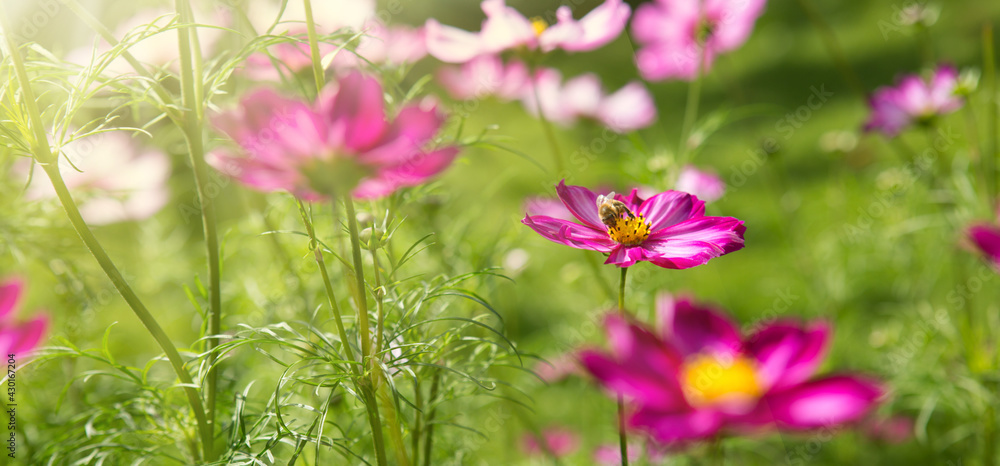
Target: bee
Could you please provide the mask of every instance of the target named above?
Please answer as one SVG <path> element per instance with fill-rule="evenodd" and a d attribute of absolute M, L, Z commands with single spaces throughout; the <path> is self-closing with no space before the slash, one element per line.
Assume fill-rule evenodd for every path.
<path fill-rule="evenodd" d="M 622 202 L 614 199 L 615 193 L 612 192 L 607 195 L 598 195 L 596 202 L 599 210 L 599 215 L 603 224 L 610 228 L 615 228 L 621 219 L 623 214 L 627 214 L 631 218 L 636 217 L 627 206 Z"/>

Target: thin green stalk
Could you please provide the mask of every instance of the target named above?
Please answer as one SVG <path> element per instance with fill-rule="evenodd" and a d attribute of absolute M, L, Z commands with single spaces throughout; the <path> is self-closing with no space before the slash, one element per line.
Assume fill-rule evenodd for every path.
<path fill-rule="evenodd" d="M 0 15 L 0 28 L 4 32 L 6 52 L 10 58 L 16 74 L 28 116 L 30 128 L 33 134 L 32 151 L 50 179 L 58 198 L 76 231 L 118 291 L 163 351 L 182 385 L 196 420 L 204 447 L 211 444 L 212 435 L 201 399 L 189 372 L 184 368 L 184 360 L 165 332 L 131 288 L 83 219 L 60 173 L 55 155 L 51 152 L 33 90 L 18 48 L 11 35 L 6 15 Z"/>
<path fill-rule="evenodd" d="M 997 166 L 998 146 L 998 138 L 1000 138 L 1000 127 L 998 127 L 998 115 L 999 111 L 997 99 L 998 90 L 997 85 L 994 44 L 994 37 L 992 24 L 986 23 L 983 28 L 984 79 L 987 92 L 987 135 L 988 145 L 982 156 L 990 161 L 990 170 L 987 175 L 990 180 L 989 187 L 990 203 L 997 203 L 997 195 L 998 183 L 996 170 Z M 991 208 L 996 206 L 991 204 Z"/>
<path fill-rule="evenodd" d="M 420 465 L 420 439 L 422 431 L 423 415 L 423 411 L 424 407 L 422 394 L 419 377 L 414 377 L 414 400 L 415 410 L 413 427 L 411 433 L 411 455 L 416 466 Z"/>
<path fill-rule="evenodd" d="M 326 293 L 334 318 L 336 326 L 344 348 L 344 354 L 349 361 L 355 361 L 354 355 L 343 322 L 338 302 L 333 289 L 323 255 L 321 246 L 316 236 L 315 231 L 302 202 L 297 200 L 299 211 L 311 242 L 310 246 L 314 252 L 314 256 L 320 270 L 324 283 Z M 356 376 L 360 376 L 360 367 L 352 364 L 352 368 Z"/>
<path fill-rule="evenodd" d="M 818 30 L 828 52 L 834 60 L 837 67 L 845 81 L 858 96 L 865 96 L 865 89 L 860 78 L 848 60 L 837 38 L 832 29 L 823 19 L 821 15 L 809 0 L 796 0 L 804 11 L 809 20 Z"/>
<path fill-rule="evenodd" d="M 208 191 L 208 171 L 203 142 L 203 127 L 204 101 L 202 89 L 201 61 L 196 30 L 193 26 L 193 15 L 189 0 L 176 0 L 175 7 L 182 25 L 178 29 L 181 75 L 182 102 L 185 109 L 183 117 L 184 131 L 199 197 L 209 270 L 209 315 L 207 349 L 206 400 L 207 418 L 212 439 L 204 446 L 206 461 L 215 461 L 213 449 L 215 425 L 218 376 L 216 365 L 217 355 L 214 351 L 220 342 L 216 335 L 221 334 L 221 268 L 214 202 L 213 197 Z"/>
<path fill-rule="evenodd" d="M 423 453 L 424 455 L 423 466 L 431 466 L 433 438 L 436 414 L 437 410 L 435 405 L 430 411 L 425 422 L 426 428 Z M 429 405 L 433 405 L 438 395 L 441 372 L 439 368 L 431 368 L 434 372 L 432 379 L 432 383 L 427 403 Z"/>
<path fill-rule="evenodd" d="M 306 18 L 307 34 L 311 56 L 313 57 L 312 64 L 312 68 L 314 79 L 318 94 L 325 84 L 325 79 L 324 74 L 319 56 L 318 40 L 312 10 L 311 0 L 303 0 Z"/>
<path fill-rule="evenodd" d="M 551 123 L 546 116 L 542 103 L 536 80 L 531 85 L 539 120 L 540 120 L 544 135 L 550 147 L 557 172 L 557 176 L 563 176 L 564 169 L 563 158 L 554 130 Z M 536 70 L 533 65 L 529 71 L 533 79 L 536 77 Z"/>
<path fill-rule="evenodd" d="M 694 79 L 691 81 L 687 97 L 682 128 L 679 140 L 676 161 L 682 164 L 686 162 L 686 156 L 689 146 L 688 142 L 696 120 L 700 101 L 701 88 L 704 71 L 705 54 L 704 53 L 705 44 L 703 40 L 699 40 L 696 49 L 696 73 Z"/>
<path fill-rule="evenodd" d="M 356 290 L 359 324 L 362 346 L 362 366 L 367 369 L 374 365 L 371 349 L 370 327 L 367 303 L 367 290 L 364 275 L 364 265 L 361 253 L 356 211 L 351 196 L 346 194 L 344 200 L 352 249 L 352 253 L 356 283 Z M 378 464 L 383 466 L 387 463 L 384 444 L 382 436 L 381 421 L 377 401 L 372 390 L 377 388 L 377 378 L 372 370 L 372 376 L 368 380 L 366 391 L 366 407 L 368 411 L 374 439 Z"/>
<path fill-rule="evenodd" d="M 628 452 L 627 435 L 625 421 L 625 409 L 623 396 L 618 393 L 617 400 L 618 428 L 619 432 L 619 442 L 622 466 L 627 466 L 629 462 L 628 459 Z M 625 309 L 625 292 L 628 267 L 622 267 L 620 270 L 620 281 L 618 303 L 619 313 L 624 316 L 628 314 Z"/>

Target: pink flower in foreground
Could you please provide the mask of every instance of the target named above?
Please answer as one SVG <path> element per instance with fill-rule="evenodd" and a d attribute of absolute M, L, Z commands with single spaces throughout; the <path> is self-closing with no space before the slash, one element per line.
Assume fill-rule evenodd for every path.
<path fill-rule="evenodd" d="M 562 6 L 556 11 L 557 23 L 550 26 L 541 18 L 530 19 L 505 4 L 505 0 L 484 0 L 481 6 L 487 18 L 483 23 L 481 32 L 476 33 L 441 24 L 432 18 L 426 24 L 428 52 L 439 60 L 454 63 L 462 63 L 483 55 L 493 55 L 509 49 L 521 48 L 549 52 L 557 48 L 573 52 L 594 50 L 610 42 L 619 36 L 626 26 L 631 10 L 622 0 L 607 0 L 579 20 L 573 19 L 572 10 L 567 6 Z"/>
<path fill-rule="evenodd" d="M 10 279 L 0 284 L 0 354 L 4 355 L 26 353 L 34 349 L 40 342 L 50 322 L 46 316 L 39 316 L 27 322 L 21 323 L 14 322 L 12 313 L 18 302 L 22 293 L 24 285 L 20 279 Z"/>
<path fill-rule="evenodd" d="M 314 105 L 283 97 L 268 89 L 262 89 L 250 94 L 242 100 L 240 108 L 213 117 L 213 125 L 239 144 L 239 150 L 220 149 L 209 154 L 209 160 L 216 168 L 255 189 L 268 192 L 286 190 L 303 199 L 318 200 L 337 193 L 350 191 L 354 197 L 365 199 L 384 197 L 400 188 L 422 184 L 448 167 L 458 152 L 457 147 L 427 148 L 445 120 L 434 102 L 405 105 L 391 121 L 385 114 L 382 87 L 376 79 L 353 72 L 326 88 Z"/>
<path fill-rule="evenodd" d="M 579 439 L 578 435 L 571 431 L 560 428 L 547 428 L 542 433 L 542 437 L 549 452 L 556 457 L 562 457 L 567 456 L 575 452 L 579 446 Z M 539 437 L 533 434 L 526 434 L 522 439 L 522 448 L 526 455 L 538 455 L 546 453 L 539 441 Z"/>
<path fill-rule="evenodd" d="M 570 79 L 564 85 L 559 71 L 551 69 L 543 69 L 538 72 L 522 95 L 522 101 L 527 111 L 533 115 L 538 116 L 539 101 L 545 117 L 551 121 L 564 125 L 571 125 L 579 118 L 590 118 L 598 121 L 616 132 L 623 133 L 647 127 L 655 121 L 657 115 L 652 96 L 644 86 L 637 82 L 630 83 L 615 93 L 608 95 L 604 93 L 600 80 L 596 75 L 589 73 Z M 537 100 L 536 93 L 530 86 L 537 86 Z"/>
<path fill-rule="evenodd" d="M 705 264 L 711 259 L 743 248 L 745 227 L 742 221 L 729 217 L 704 217 L 704 202 L 689 194 L 676 191 L 663 192 L 642 200 L 635 189 L 627 196 L 617 195 L 599 196 L 585 187 L 566 185 L 561 181 L 556 189 L 560 200 L 580 223 L 542 215 L 526 215 L 522 222 L 547 239 L 567 246 L 601 252 L 610 255 L 605 263 L 627 268 L 640 261 L 648 261 L 663 268 L 683 269 Z"/>
<path fill-rule="evenodd" d="M 718 54 L 738 48 L 747 40 L 757 19 L 763 11 L 765 0 L 657 0 L 642 5 L 637 10 L 633 20 L 633 35 L 641 46 L 636 55 L 636 62 L 642 76 L 648 80 L 678 79 L 691 80 L 699 73 L 699 57 L 703 59 L 704 69 L 708 70 Z"/>
<path fill-rule="evenodd" d="M 122 130 L 96 134 L 67 143 L 61 149 L 59 164 L 60 171 L 68 188 L 73 191 L 84 220 L 91 225 L 101 225 L 149 218 L 162 209 L 169 201 L 170 196 L 167 184 L 171 171 L 170 157 L 158 149 L 140 148 L 132 136 Z M 25 195 L 28 200 L 55 199 L 56 193 L 48 177 L 40 170 L 35 170 Z M 26 176 L 31 167 L 27 163 L 16 170 Z"/>
<path fill-rule="evenodd" d="M 524 93 L 529 81 L 527 66 L 520 62 L 515 61 L 505 64 L 500 57 L 493 55 L 485 55 L 473 59 L 459 66 L 452 66 L 442 67 L 438 73 L 438 80 L 453 98 L 465 100 L 485 98 L 491 96 L 495 96 L 501 100 L 507 101 L 519 99 Z"/>
<path fill-rule="evenodd" d="M 873 112 L 864 127 L 866 131 L 880 131 L 891 137 L 898 135 L 902 130 L 914 123 L 924 123 L 939 115 L 943 115 L 956 111 L 964 104 L 964 100 L 956 94 L 958 83 L 958 72 L 951 66 L 944 65 L 938 67 L 928 82 L 918 75 L 906 75 L 896 87 L 884 87 L 875 91 L 869 102 Z"/>
<path fill-rule="evenodd" d="M 700 170 L 693 166 L 689 165 L 683 168 L 678 178 L 675 188 L 676 190 L 690 193 L 707 203 L 711 203 L 720 198 L 725 194 L 726 185 L 719 176 L 713 173 Z"/>
<path fill-rule="evenodd" d="M 668 296 L 658 298 L 658 310 L 664 321 L 663 334 L 658 333 L 616 315 L 609 315 L 605 321 L 611 353 L 589 350 L 581 352 L 581 361 L 590 373 L 609 390 L 626 396 L 634 408 L 628 420 L 630 426 L 648 432 L 656 441 L 667 444 L 712 438 L 725 430 L 756 431 L 774 428 L 796 430 L 833 427 L 861 419 L 884 393 L 875 381 L 852 375 L 833 375 L 817 379 L 812 378 L 826 351 L 830 330 L 826 323 L 816 322 L 806 325 L 788 321 L 773 323 L 746 337 L 741 337 L 738 328 L 723 312 L 682 299 L 675 302 Z"/>

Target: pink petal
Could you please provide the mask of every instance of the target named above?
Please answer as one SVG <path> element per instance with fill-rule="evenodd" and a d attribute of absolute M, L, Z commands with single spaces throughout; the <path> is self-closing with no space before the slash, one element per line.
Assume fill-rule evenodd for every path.
<path fill-rule="evenodd" d="M 581 19 L 577 24 L 582 31 L 581 35 L 571 40 L 564 39 L 560 44 L 561 48 L 570 51 L 587 51 L 597 49 L 612 41 L 619 36 L 627 24 L 631 11 L 630 7 L 619 0 L 606 0 L 604 3 L 595 8 Z M 567 7 L 562 8 L 556 13 L 571 16 Z M 564 8 L 567 13 L 562 13 Z"/>
<path fill-rule="evenodd" d="M 624 133 L 644 128 L 650 125 L 656 120 L 657 112 L 652 96 L 644 86 L 637 82 L 631 82 L 616 92 L 604 98 L 595 115 L 605 126 L 619 133 Z"/>
<path fill-rule="evenodd" d="M 564 179 L 555 187 L 559 198 L 570 212 L 578 219 L 586 225 L 603 232 L 606 238 L 607 227 L 603 225 L 599 213 L 599 207 L 597 203 L 597 194 L 584 187 L 578 186 L 566 185 Z"/>
<path fill-rule="evenodd" d="M 1000 229 L 990 225 L 982 224 L 976 225 L 969 228 L 967 233 L 969 237 L 981 251 L 995 263 L 1000 262 Z"/>
<path fill-rule="evenodd" d="M 720 52 L 734 49 L 745 43 L 753 29 L 756 19 L 762 14 L 766 1 L 762 0 L 708 0 L 705 6 L 706 14 L 716 22 L 711 42 Z"/>
<path fill-rule="evenodd" d="M 36 348 L 41 341 L 49 325 L 49 319 L 45 316 L 40 316 L 30 321 L 3 329 L 0 333 L 0 352 L 5 355 L 12 353 L 26 353 Z"/>
<path fill-rule="evenodd" d="M 329 141 L 334 142 L 341 142 L 346 148 L 359 152 L 367 151 L 381 139 L 387 130 L 384 111 L 383 93 L 381 85 L 375 78 L 365 76 L 358 72 L 352 72 L 326 88 L 319 99 L 319 110 L 330 126 Z"/>
<path fill-rule="evenodd" d="M 0 284 L 0 319 L 5 318 L 10 315 L 18 302 L 23 291 L 24 283 L 21 279 L 14 278 L 6 281 Z"/>
<path fill-rule="evenodd" d="M 433 101 L 426 101 L 421 105 L 409 105 L 403 108 L 391 124 L 379 145 L 358 156 L 359 162 L 368 165 L 381 165 L 402 163 L 420 153 L 422 149 L 435 135 L 439 130 L 445 118 Z"/>
<path fill-rule="evenodd" d="M 419 185 L 443 171 L 450 165 L 458 153 L 459 149 L 454 147 L 450 147 L 427 153 L 420 153 L 395 166 L 381 170 L 374 177 L 363 179 L 352 192 L 353 196 L 360 199 L 372 199 L 384 197 L 400 188 Z"/>
<path fill-rule="evenodd" d="M 693 166 L 689 165 L 684 167 L 679 176 L 676 186 L 677 190 L 692 194 L 706 203 L 713 202 L 723 196 L 725 192 L 725 184 L 720 177 L 713 173 L 702 171 Z"/>
<path fill-rule="evenodd" d="M 665 307 L 657 308 L 658 315 L 662 316 L 666 325 L 664 329 L 667 339 L 684 355 L 693 355 L 702 353 L 715 354 L 732 354 L 738 351 L 741 345 L 739 331 L 731 320 L 720 310 L 707 306 L 697 305 L 687 298 L 683 298 L 673 302 L 673 308 L 669 307 L 671 302 L 664 299 L 657 302 Z"/>
<path fill-rule="evenodd" d="M 480 36 L 482 41 L 484 52 L 489 53 L 496 53 L 519 46 L 524 45 L 533 49 L 537 43 L 537 38 L 531 21 L 513 8 L 507 6 L 504 0 L 483 0 L 481 6 L 487 17 L 483 24 Z"/>
<path fill-rule="evenodd" d="M 573 222 L 578 219 L 569 211 L 563 203 L 559 200 L 547 198 L 536 197 L 534 198 L 528 198 L 525 202 L 525 210 L 529 216 L 544 216 Z"/>
<path fill-rule="evenodd" d="M 563 48 L 567 50 L 582 39 L 585 32 L 581 24 L 573 19 L 571 9 L 567 6 L 563 5 L 557 9 L 556 13 L 557 17 L 557 23 L 545 29 L 538 39 L 540 47 L 543 52 L 550 52 L 557 48 Z"/>
<path fill-rule="evenodd" d="M 442 61 L 452 63 L 463 63 L 485 53 L 485 47 L 480 34 L 466 31 L 454 27 L 442 25 L 434 19 L 429 19 L 425 25 L 425 33 L 426 47 L 429 54 Z"/>
<path fill-rule="evenodd" d="M 662 411 L 643 407 L 629 418 L 629 426 L 640 428 L 648 433 L 658 442 L 667 444 L 681 442 L 706 439 L 715 435 L 723 425 L 724 417 L 720 413 L 710 410 L 680 411 L 682 412 Z"/>
<path fill-rule="evenodd" d="M 583 75 L 573 78 L 566 82 L 563 88 L 561 97 L 568 108 L 567 110 L 577 115 L 596 118 L 599 108 L 604 97 L 601 83 L 599 78 L 591 72 Z"/>
<path fill-rule="evenodd" d="M 738 219 L 726 217 L 698 217 L 654 233 L 640 246 L 646 251 L 650 261 L 661 267 L 683 269 L 705 264 L 711 259 L 743 248 L 745 227 Z"/>
<path fill-rule="evenodd" d="M 641 247 L 625 246 L 618 245 L 610 254 L 604 263 L 607 265 L 615 265 L 621 268 L 630 267 L 643 260 L 650 260 L 645 252 Z"/>
<path fill-rule="evenodd" d="M 641 214 L 650 224 L 650 230 L 654 232 L 670 227 L 703 215 L 705 207 L 703 202 L 686 193 L 678 191 L 667 191 L 655 195 L 647 199 L 639 206 L 637 214 Z"/>
<path fill-rule="evenodd" d="M 581 224 L 544 216 L 527 216 L 521 221 L 548 240 L 580 249 L 584 249 L 607 253 L 618 245 L 608 237 L 607 233 Z"/>
<path fill-rule="evenodd" d="M 775 393 L 768 394 L 761 401 L 757 411 L 752 418 L 752 423 L 759 426 L 772 422 L 783 428 L 800 429 L 827 428 L 862 419 L 884 394 L 883 389 L 876 382 L 853 376 L 838 375 L 806 383 Z"/>
<path fill-rule="evenodd" d="M 773 390 L 777 390 L 804 382 L 813 375 L 825 356 L 829 341 L 830 326 L 822 321 L 806 328 L 791 322 L 771 324 L 747 338 L 744 344 L 744 351 L 756 359 L 760 368 L 760 374 L 765 380 L 766 385 Z"/>

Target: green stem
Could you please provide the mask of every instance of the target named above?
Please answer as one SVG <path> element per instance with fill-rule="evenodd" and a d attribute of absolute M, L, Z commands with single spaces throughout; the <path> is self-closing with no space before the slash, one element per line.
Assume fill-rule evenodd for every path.
<path fill-rule="evenodd" d="M 543 107 L 537 85 L 533 82 L 531 85 L 539 120 L 545 137 L 550 147 L 557 172 L 557 176 L 563 176 L 564 168 L 562 153 L 553 128 L 551 123 L 546 116 Z M 536 76 L 536 68 L 532 65 L 529 72 L 534 80 Z"/>
<path fill-rule="evenodd" d="M 215 211 L 213 197 L 208 191 L 208 168 L 205 159 L 203 140 L 203 125 L 204 105 L 200 50 L 189 0 L 176 0 L 175 7 L 180 17 L 181 25 L 178 29 L 180 55 L 182 100 L 185 109 L 183 117 L 185 137 L 193 170 L 200 203 L 209 270 L 209 315 L 207 349 L 206 399 L 208 428 L 213 437 L 204 448 L 206 461 L 214 461 L 213 445 L 214 439 L 218 377 L 216 365 L 217 355 L 214 351 L 220 342 L 216 335 L 221 334 L 221 269 Z"/>
<path fill-rule="evenodd" d="M 617 400 L 618 428 L 619 432 L 619 442 L 621 458 L 621 465 L 628 466 L 628 452 L 627 435 L 625 421 L 625 409 L 623 396 L 618 393 Z M 620 270 L 620 281 L 618 303 L 619 313 L 624 316 L 628 314 L 625 309 L 625 290 L 628 267 L 622 267 Z"/>
<path fill-rule="evenodd" d="M 697 116 L 700 99 L 702 81 L 704 72 L 704 44 L 699 43 L 696 50 L 697 70 L 693 81 L 691 81 L 686 102 L 684 116 L 677 154 L 677 161 L 682 164 L 686 162 L 685 158 L 689 147 L 689 140 Z"/>
<path fill-rule="evenodd" d="M 809 20 L 818 30 L 828 52 L 834 60 L 837 67 L 846 82 L 858 96 L 865 96 L 865 89 L 858 75 L 847 59 L 845 54 L 837 38 L 832 29 L 823 19 L 821 15 L 809 0 L 796 0 L 804 11 Z"/>
<path fill-rule="evenodd" d="M 423 452 L 424 456 L 423 465 L 427 466 L 431 465 L 433 439 L 436 413 L 437 413 L 436 405 L 433 406 L 427 416 L 425 423 L 426 428 L 425 430 L 424 447 Z M 433 368 L 434 373 L 427 403 L 429 405 L 433 405 L 438 395 L 441 374 L 440 369 Z"/>
<path fill-rule="evenodd" d="M 51 152 L 35 97 L 21 56 L 11 34 L 6 15 L 0 15 L 0 28 L 4 32 L 6 51 L 14 68 L 21 89 L 23 101 L 28 113 L 29 124 L 33 133 L 32 152 L 50 179 L 58 198 L 74 228 L 117 290 L 163 351 L 182 385 L 196 420 L 203 444 L 203 448 L 209 449 L 213 438 L 201 399 L 189 372 L 185 368 L 183 359 L 167 335 L 131 288 L 83 219 L 61 175 L 55 155 Z"/>
<path fill-rule="evenodd" d="M 352 249 L 352 253 L 356 283 L 356 294 L 358 310 L 359 331 L 361 335 L 362 351 L 362 366 L 369 371 L 374 364 L 371 345 L 370 326 L 367 303 L 367 290 L 364 275 L 364 265 L 361 253 L 356 211 L 351 196 L 346 194 L 344 200 Z M 381 466 L 387 464 L 384 444 L 382 436 L 381 421 L 377 401 L 372 390 L 378 387 L 376 371 L 372 371 L 367 384 L 366 408 L 368 409 L 378 463 Z"/>
<path fill-rule="evenodd" d="M 325 84 L 325 78 L 319 55 L 318 40 L 312 10 L 311 0 L 303 0 L 306 18 L 307 34 L 312 60 L 312 68 L 314 79 L 318 94 L 322 89 Z"/>
<path fill-rule="evenodd" d="M 348 361 L 355 361 L 353 351 L 343 323 L 338 301 L 334 293 L 320 245 L 314 230 L 312 223 L 309 218 L 302 202 L 297 200 L 299 211 L 311 241 L 310 247 L 314 252 L 314 256 L 320 270 L 324 283 L 326 293 L 344 349 L 344 353 Z M 352 366 L 355 376 L 360 376 L 360 368 L 352 363 Z"/>

